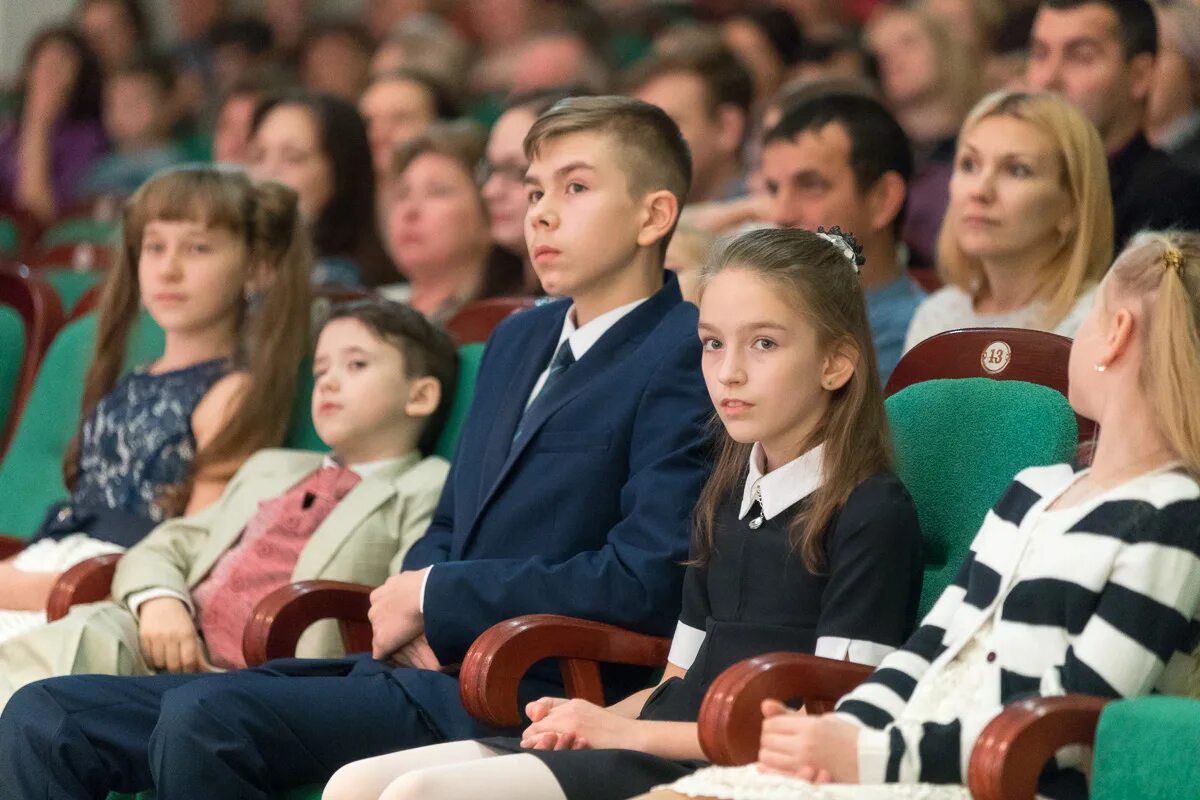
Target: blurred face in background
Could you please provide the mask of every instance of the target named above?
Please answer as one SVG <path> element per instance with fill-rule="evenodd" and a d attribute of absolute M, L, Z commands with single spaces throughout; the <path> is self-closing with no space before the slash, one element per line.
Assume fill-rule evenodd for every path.
<path fill-rule="evenodd" d="M 460 270 L 474 266 L 480 268 L 491 242 L 483 206 L 473 178 L 454 158 L 434 152 L 420 154 L 394 180 L 387 220 L 388 240 L 400 270 L 413 281 L 450 269 Z"/>
<path fill-rule="evenodd" d="M 492 237 L 500 246 L 527 259 L 524 229 L 528 200 L 523 181 L 528 164 L 523 147 L 524 140 L 535 120 L 533 112 L 526 108 L 517 107 L 506 112 L 497 120 L 490 133 L 486 151 L 485 178 L 481 191 L 487 206 Z"/>
<path fill-rule="evenodd" d="M 333 193 L 334 181 L 332 161 L 322 148 L 316 121 L 307 109 L 294 105 L 281 105 L 275 107 L 263 118 L 252 140 L 250 150 L 251 173 L 256 180 L 274 180 L 297 191 L 299 210 L 306 220 L 315 221 L 327 205 Z"/>
<path fill-rule="evenodd" d="M 253 114 L 259 98 L 252 94 L 244 94 L 230 96 L 221 108 L 214 128 L 213 151 L 214 162 L 249 165 L 250 161 L 250 143 L 252 132 Z"/>
<path fill-rule="evenodd" d="M 391 171 L 393 155 L 397 147 L 421 134 L 436 119 L 437 113 L 434 99 L 428 89 L 417 81 L 400 78 L 378 80 L 367 89 L 357 105 L 366 124 L 376 175 L 386 177 Z"/>
<path fill-rule="evenodd" d="M 301 79 L 305 88 L 314 92 L 326 92 L 356 103 L 368 80 L 371 53 L 365 50 L 354 38 L 341 32 L 329 32 L 315 38 L 306 48 L 301 61 Z"/>
<path fill-rule="evenodd" d="M 888 101 L 894 106 L 904 106 L 923 99 L 937 90 L 938 78 L 937 54 L 933 41 L 917 16 L 903 11 L 885 13 L 871 28 L 868 39 L 870 48 L 878 59 L 881 84 Z"/>
<path fill-rule="evenodd" d="M 105 127 L 110 138 L 121 148 L 135 148 L 157 145 L 167 141 L 174 118 L 171 98 L 151 75 L 122 74 L 111 77 L 106 83 L 103 113 Z"/>

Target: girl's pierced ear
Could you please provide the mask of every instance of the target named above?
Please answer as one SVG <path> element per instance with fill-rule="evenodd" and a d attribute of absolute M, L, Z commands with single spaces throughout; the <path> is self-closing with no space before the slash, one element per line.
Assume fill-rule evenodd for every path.
<path fill-rule="evenodd" d="M 1094 367 L 1095 371 L 1101 373 L 1105 372 L 1107 368 L 1106 364 L 1099 362 L 1095 362 Z"/>

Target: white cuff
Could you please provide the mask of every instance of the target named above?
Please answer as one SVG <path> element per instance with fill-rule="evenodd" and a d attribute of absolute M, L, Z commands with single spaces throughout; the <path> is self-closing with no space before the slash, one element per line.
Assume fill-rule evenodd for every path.
<path fill-rule="evenodd" d="M 858 784 L 881 784 L 886 782 L 886 774 L 887 766 L 890 756 L 890 734 L 888 730 L 883 730 L 861 727 L 859 731 L 858 744 Z"/>
<path fill-rule="evenodd" d="M 424 614 L 425 602 L 425 596 L 426 588 L 432 568 L 430 566 L 425 572 L 420 589 L 419 602 L 419 610 L 422 615 Z"/>
<path fill-rule="evenodd" d="M 705 639 L 706 631 L 694 628 L 679 620 L 672 642 L 668 657 L 668 662 L 686 671 L 694 662 Z"/>
<path fill-rule="evenodd" d="M 163 587 L 154 587 L 129 594 L 124 601 L 133 615 L 137 617 L 141 605 L 150 600 L 166 597 L 172 597 L 178 599 L 186 605 L 190 613 L 195 617 L 195 608 L 190 598 L 174 590 Z"/>
<path fill-rule="evenodd" d="M 869 666 L 876 666 L 896 648 L 864 640 L 857 640 L 839 637 L 822 636 L 818 638 L 814 652 L 815 656 L 836 660 L 847 660 Z"/>

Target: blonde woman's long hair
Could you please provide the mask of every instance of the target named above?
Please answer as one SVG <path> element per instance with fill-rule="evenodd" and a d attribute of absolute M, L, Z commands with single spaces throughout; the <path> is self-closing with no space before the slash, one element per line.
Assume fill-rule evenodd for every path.
<path fill-rule="evenodd" d="M 1008 117 L 1026 122 L 1046 134 L 1054 143 L 1063 188 L 1067 190 L 1074 212 L 1075 223 L 1050 261 L 1042 267 L 1041 279 L 1035 300 L 1044 303 L 1042 328 L 1052 329 L 1065 318 L 1080 295 L 1099 282 L 1111 263 L 1113 247 L 1113 211 L 1105 152 L 1095 127 L 1068 102 L 1055 94 L 1044 92 L 999 91 L 986 96 L 972 110 L 963 124 L 959 137 L 959 144 L 982 120 L 994 117 Z M 943 280 L 974 296 L 987 288 L 986 277 L 980 260 L 964 253 L 958 243 L 957 219 L 948 212 L 938 236 L 937 249 L 938 272 Z"/>

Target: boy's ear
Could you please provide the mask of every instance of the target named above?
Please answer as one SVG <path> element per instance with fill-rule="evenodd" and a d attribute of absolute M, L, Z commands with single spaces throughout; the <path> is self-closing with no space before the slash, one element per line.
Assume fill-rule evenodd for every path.
<path fill-rule="evenodd" d="M 423 418 L 432 416 L 439 406 L 442 394 L 440 381 L 431 376 L 425 376 L 411 382 L 405 408 L 406 416 L 417 418 Z"/>
<path fill-rule="evenodd" d="M 831 392 L 840 389 L 848 383 L 856 371 L 860 358 L 860 354 L 857 348 L 847 341 L 836 345 L 825 359 L 821 379 L 823 389 Z"/>
<path fill-rule="evenodd" d="M 664 189 L 648 193 L 643 200 L 643 210 L 637 242 L 640 247 L 649 247 L 662 240 L 673 228 L 677 220 L 679 212 L 679 201 L 672 192 Z"/>

